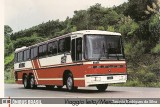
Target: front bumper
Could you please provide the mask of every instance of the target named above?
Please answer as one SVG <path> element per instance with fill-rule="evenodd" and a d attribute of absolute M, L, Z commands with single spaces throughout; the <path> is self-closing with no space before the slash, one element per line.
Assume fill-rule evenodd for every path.
<path fill-rule="evenodd" d="M 91 86 L 99 84 L 103 84 L 118 83 L 125 83 L 127 79 L 127 75 L 121 74 L 123 75 L 85 75 L 85 86 Z"/>

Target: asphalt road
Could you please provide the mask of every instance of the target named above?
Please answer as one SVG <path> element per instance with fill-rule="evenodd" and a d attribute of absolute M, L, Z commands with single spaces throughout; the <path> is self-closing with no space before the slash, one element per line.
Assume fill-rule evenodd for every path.
<path fill-rule="evenodd" d="M 160 98 L 160 88 L 155 88 L 137 87 L 117 87 L 109 86 L 107 90 L 104 92 L 98 92 L 96 88 L 94 87 L 89 87 L 77 88 L 79 89 L 75 92 L 68 92 L 65 87 L 63 89 L 59 90 L 55 87 L 55 88 L 51 90 L 47 90 L 44 85 L 36 88 L 37 89 L 25 89 L 24 90 L 23 85 L 13 84 L 5 84 L 5 97 L 9 97 L 7 96 L 14 97 L 47 97 L 64 98 Z"/>

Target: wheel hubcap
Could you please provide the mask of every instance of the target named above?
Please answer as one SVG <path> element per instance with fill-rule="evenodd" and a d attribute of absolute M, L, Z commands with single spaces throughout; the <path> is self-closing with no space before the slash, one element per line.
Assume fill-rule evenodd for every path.
<path fill-rule="evenodd" d="M 35 86 L 34 85 L 34 79 L 32 77 L 30 81 L 31 87 Z"/>
<path fill-rule="evenodd" d="M 25 79 L 24 81 L 24 85 L 26 88 L 27 84 L 27 79 Z"/>
<path fill-rule="evenodd" d="M 67 86 L 69 90 L 71 90 L 73 83 L 72 78 L 70 76 L 67 80 Z"/>

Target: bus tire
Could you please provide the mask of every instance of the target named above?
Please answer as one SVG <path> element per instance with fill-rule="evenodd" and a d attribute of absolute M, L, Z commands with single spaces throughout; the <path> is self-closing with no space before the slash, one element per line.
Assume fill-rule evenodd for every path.
<path fill-rule="evenodd" d="M 23 80 L 23 84 L 25 89 L 28 89 L 29 88 L 29 84 L 28 77 L 27 75 L 24 75 Z"/>
<path fill-rule="evenodd" d="M 77 89 L 78 87 L 77 88 L 75 87 L 74 86 L 74 82 L 73 77 L 71 73 L 69 73 L 66 80 L 66 86 L 68 91 L 73 91 Z"/>
<path fill-rule="evenodd" d="M 106 90 L 108 86 L 108 84 L 100 84 L 95 87 L 99 90 L 98 91 L 102 92 Z"/>
<path fill-rule="evenodd" d="M 36 85 L 35 84 L 35 79 L 33 75 L 30 75 L 29 83 L 29 87 L 32 89 L 36 88 L 38 86 Z"/>

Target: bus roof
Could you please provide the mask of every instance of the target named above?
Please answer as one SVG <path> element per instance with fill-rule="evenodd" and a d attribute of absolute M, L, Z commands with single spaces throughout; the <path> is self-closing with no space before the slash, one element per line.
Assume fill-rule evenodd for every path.
<path fill-rule="evenodd" d="M 16 48 L 15 51 L 15 52 L 23 50 L 29 48 L 25 46 L 24 46 L 20 48 Z"/>
<path fill-rule="evenodd" d="M 107 31 L 95 30 L 82 30 L 80 31 L 73 32 L 70 34 L 79 34 L 77 33 L 84 34 L 97 34 L 110 35 L 122 35 L 119 33 Z"/>
<path fill-rule="evenodd" d="M 86 34 L 94 34 L 107 35 L 115 35 L 119 36 L 122 34 L 119 33 L 107 31 L 95 30 L 83 30 L 79 31 L 73 32 L 60 36 L 58 36 L 46 41 L 32 45 L 28 47 L 24 46 L 20 48 L 18 48 L 14 51 L 17 52 L 18 52 L 26 49 L 30 47 L 42 44 L 48 42 L 53 41 L 51 40 L 62 38 L 70 35 L 79 34 L 85 35 Z"/>

